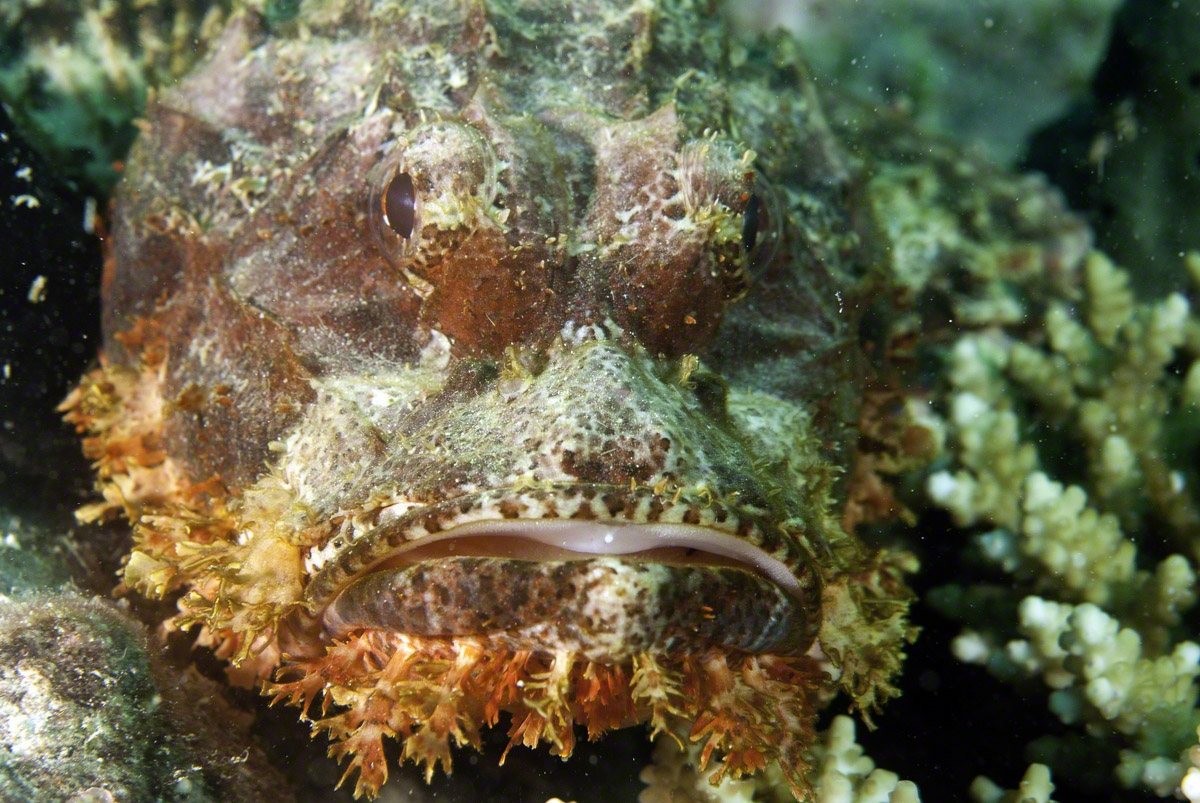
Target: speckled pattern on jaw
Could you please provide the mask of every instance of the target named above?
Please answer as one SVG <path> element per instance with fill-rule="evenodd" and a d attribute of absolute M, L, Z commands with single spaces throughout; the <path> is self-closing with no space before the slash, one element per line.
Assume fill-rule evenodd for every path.
<path fill-rule="evenodd" d="M 566 519 L 636 523 L 675 523 L 695 525 L 736 536 L 785 565 L 798 580 L 805 603 L 818 609 L 821 577 L 814 565 L 809 545 L 803 535 L 790 535 L 765 518 L 717 501 L 702 500 L 680 493 L 677 498 L 657 494 L 653 488 L 587 484 L 549 484 L 525 490 L 499 489 L 469 495 L 414 510 L 359 537 L 325 565 L 311 579 L 305 590 L 306 607 L 314 613 L 324 607 L 337 592 L 404 544 L 474 522 L 505 519 Z"/>
<path fill-rule="evenodd" d="M 721 646 L 750 651 L 803 652 L 811 643 L 821 622 L 821 580 L 803 536 L 793 536 L 763 517 L 722 503 L 679 493 L 667 496 L 647 487 L 559 483 L 524 489 L 497 489 L 411 510 L 366 532 L 329 559 L 310 580 L 305 591 L 306 613 L 297 611 L 292 621 L 298 632 L 325 629 L 327 637 L 340 638 L 357 627 L 391 627 L 418 635 L 481 635 L 516 650 L 563 650 L 606 662 L 618 662 L 638 652 Z M 403 568 L 390 568 L 390 559 L 399 549 L 485 521 L 542 524 L 553 521 L 676 525 L 737 539 L 782 565 L 797 582 L 786 590 L 749 566 L 672 566 L 617 557 L 581 556 L 572 560 L 500 560 L 469 557 L 437 558 Z M 437 613 L 422 610 L 429 591 Z"/>
<path fill-rule="evenodd" d="M 674 654 L 714 647 L 745 653 L 801 654 L 810 647 L 820 622 L 819 609 L 800 602 L 766 578 L 744 569 L 725 566 L 673 565 L 601 555 L 589 559 L 534 561 L 499 558 L 454 556 L 371 572 L 351 584 L 330 605 L 322 618 L 327 635 L 337 640 L 364 629 L 388 630 L 409 635 L 448 638 L 479 637 L 514 651 L 573 654 L 608 665 L 617 665 L 641 653 Z"/>

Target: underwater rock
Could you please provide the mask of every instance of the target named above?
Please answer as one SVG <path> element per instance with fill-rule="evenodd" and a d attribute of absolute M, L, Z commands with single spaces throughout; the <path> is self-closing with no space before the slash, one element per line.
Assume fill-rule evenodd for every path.
<path fill-rule="evenodd" d="M 0 595 L 9 597 L 37 589 L 56 589 L 70 583 L 76 576 L 90 568 L 80 564 L 74 543 L 59 529 L 0 508 Z"/>
<path fill-rule="evenodd" d="M 110 604 L 69 593 L 47 593 L 0 599 L 0 798 L 6 800 L 73 801 L 168 801 L 179 802 L 289 800 L 281 779 L 246 742 L 247 717 L 226 706 L 219 687 L 193 673 L 175 676 L 165 671 L 147 639 L 142 626 Z"/>

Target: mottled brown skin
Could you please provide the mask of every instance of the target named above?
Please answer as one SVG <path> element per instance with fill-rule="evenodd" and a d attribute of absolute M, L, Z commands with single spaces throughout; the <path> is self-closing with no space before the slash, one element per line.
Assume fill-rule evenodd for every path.
<path fill-rule="evenodd" d="M 606 559 L 539 562 L 531 568 L 528 563 L 490 558 L 451 558 L 400 569 L 373 572 L 346 587 L 331 608 L 344 633 L 369 625 L 422 636 L 469 635 L 493 630 L 515 634 L 511 645 L 520 649 L 527 641 L 526 629 L 537 629 L 539 637 L 546 642 L 587 644 L 592 633 L 605 632 L 619 638 L 631 654 L 649 651 L 668 652 L 701 639 L 726 648 L 748 652 L 787 651 L 812 643 L 813 624 L 797 621 L 801 614 L 781 589 L 747 570 L 675 566 L 659 563 L 628 563 Z M 621 568 L 646 577 L 637 586 L 643 593 L 629 594 L 622 605 L 599 616 L 587 615 L 588 604 Z M 651 634 L 635 626 L 625 633 L 622 622 L 636 622 L 636 613 L 647 608 L 672 612 L 661 631 Z M 542 628 L 558 631 L 551 638 L 542 634 Z"/>
<path fill-rule="evenodd" d="M 653 39 L 656 48 L 630 70 L 621 54 L 649 45 L 637 14 L 610 31 L 611 62 L 594 53 L 600 73 L 585 79 L 571 65 L 537 60 L 544 82 L 566 81 L 573 90 L 567 97 L 522 97 L 533 65 L 522 59 L 516 76 L 505 72 L 514 51 L 539 50 L 517 40 L 493 44 L 510 57 L 489 59 L 484 23 L 474 9 L 461 24 L 447 23 L 435 33 L 453 51 L 472 54 L 460 62 L 470 79 L 428 110 L 404 99 L 421 74 L 384 53 L 412 50 L 432 34 L 425 27 L 368 23 L 366 9 L 354 4 L 308 23 L 314 33 L 351 30 L 359 33 L 311 54 L 292 40 L 267 40 L 263 46 L 278 59 L 241 60 L 264 36 L 250 14 L 236 19 L 209 63 L 152 104 L 118 199 L 113 238 L 115 264 L 106 288 L 105 349 L 117 360 L 123 351 L 113 338 L 141 316 L 152 316 L 178 347 L 212 335 L 219 352 L 180 355 L 169 363 L 164 396 L 171 399 L 190 384 L 204 385 L 206 365 L 219 365 L 234 388 L 225 417 L 236 421 L 228 435 L 230 450 L 259 456 L 290 422 L 264 413 L 260 396 L 299 407 L 311 399 L 302 381 L 312 376 L 416 360 L 423 329 L 436 328 L 450 337 L 456 353 L 498 356 L 512 343 L 549 342 L 568 320 L 578 325 L 612 319 L 655 354 L 702 353 L 713 339 L 726 307 L 728 290 L 705 262 L 740 259 L 738 241 L 719 254 L 674 248 L 661 231 L 662 221 L 648 221 L 645 235 L 599 259 L 591 251 L 570 257 L 568 241 L 602 244 L 650 187 L 672 195 L 674 182 L 663 174 L 686 136 L 731 128 L 732 98 L 716 82 L 728 68 L 711 64 L 702 116 L 684 122 L 665 102 L 691 94 L 675 88 L 672 63 L 695 68 L 693 46 Z M 459 115 L 485 132 L 500 159 L 511 163 L 504 177 L 509 233 L 475 232 L 470 243 L 428 269 L 435 290 L 423 300 L 381 256 L 367 229 L 369 171 L 388 152 L 388 127 L 419 119 L 421 114 Z M 763 337 L 758 348 L 796 352 L 801 363 L 815 362 L 853 342 L 852 321 L 838 314 L 833 291 L 851 292 L 841 275 L 848 266 L 834 253 L 809 260 L 801 250 L 778 261 L 737 311 L 737 330 L 795 328 L 797 332 Z M 354 92 L 332 92 L 316 62 L 337 57 L 344 72 L 366 73 Z M 197 433 L 179 433 L 187 447 L 177 450 L 194 476 L 222 473 L 224 459 L 193 456 Z M 213 191 L 194 181 L 196 163 L 231 164 L 233 180 Z M 251 176 L 268 185 L 249 215 L 229 185 Z M 806 396 L 853 396 L 853 361 L 838 378 L 850 386 L 816 380 Z M 788 139 L 746 137 L 744 146 L 789 163 Z M 222 132 L 232 127 L 258 150 L 238 161 Z M 262 364 L 296 363 L 265 388 L 258 375 Z M 809 179 L 800 189 L 819 196 L 829 193 L 837 174 Z M 264 357 L 241 369 L 227 365 L 234 350 Z M 362 108 L 374 98 L 396 108 L 362 118 Z M 255 331 L 238 330 L 237 314 L 253 315 L 260 323 Z M 253 481 L 257 465 L 227 478 L 235 486 Z M 753 354 L 741 354 L 739 371 L 750 372 Z M 321 89 L 333 99 L 304 104 Z M 760 170 L 769 181 L 786 181 L 769 168 Z M 445 172 L 455 171 L 454 154 L 446 154 Z M 805 172 L 820 174 L 821 164 L 808 161 Z M 802 131 L 807 120 L 788 121 Z M 279 87 L 283 73 L 295 81 Z"/>
<path fill-rule="evenodd" d="M 515 741 L 570 753 L 574 721 L 595 733 L 639 720 L 706 739 L 735 777 L 776 760 L 799 797 L 816 704 L 838 683 L 866 707 L 888 696 L 909 630 L 898 558 L 868 551 L 837 524 L 864 374 L 858 333 L 859 303 L 874 285 L 849 206 L 853 174 L 799 65 L 733 56 L 719 22 L 686 3 L 462 4 L 308 2 L 296 20 L 270 31 L 254 12 L 236 14 L 206 63 L 152 100 L 117 198 L 104 289 L 104 365 L 66 403 L 98 463 L 106 500 L 86 515 L 122 510 L 136 527 L 125 583 L 153 596 L 181 590 L 179 626 L 202 625 L 201 638 L 258 678 L 295 678 L 268 690 L 307 705 L 323 691 L 344 711 L 320 722 L 361 772 L 358 790 L 372 795 L 386 776 L 379 736 L 402 738 L 405 758 L 449 766 L 447 739 L 477 743 L 476 729 L 510 710 Z M 796 589 L 787 593 L 748 565 L 669 564 L 621 557 L 544 562 L 468 555 L 396 570 L 387 559 L 399 546 L 480 518 L 686 524 L 740 539 L 788 568 Z M 412 233 L 379 221 L 384 183 L 404 171 L 417 192 Z M 654 603 L 581 613 L 621 572 Z"/>

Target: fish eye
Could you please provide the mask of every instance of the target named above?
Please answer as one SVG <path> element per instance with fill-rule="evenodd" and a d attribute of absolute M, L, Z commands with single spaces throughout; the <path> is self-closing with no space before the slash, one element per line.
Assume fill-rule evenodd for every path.
<path fill-rule="evenodd" d="M 760 196 L 754 194 L 749 199 L 744 213 L 742 237 L 744 250 L 748 253 L 753 251 L 757 242 L 759 221 L 759 214 L 761 202 Z"/>
<path fill-rule="evenodd" d="M 368 174 L 369 185 L 367 217 L 371 235 L 384 257 L 414 285 L 432 255 L 453 247 L 455 239 L 492 220 L 487 216 L 497 195 L 497 177 L 500 167 L 490 142 L 476 129 L 464 123 L 437 121 L 416 126 L 388 148 Z"/>
<path fill-rule="evenodd" d="M 778 252 L 785 219 L 777 190 L 754 168 L 755 154 L 728 140 L 714 136 L 686 142 L 678 157 L 681 188 L 685 207 L 693 213 L 717 203 L 734 215 L 741 215 L 739 259 L 728 262 L 728 297 L 732 300 L 743 296 L 753 281 L 763 274 Z M 737 228 L 727 234 L 722 232 L 722 243 L 734 240 L 730 245 L 737 249 Z"/>
<path fill-rule="evenodd" d="M 409 168 L 401 162 L 401 154 L 395 153 L 378 163 L 371 171 L 367 215 L 370 233 L 380 251 L 393 266 L 400 267 L 406 263 L 419 246 L 423 202 L 418 188 L 419 180 Z"/>
<path fill-rule="evenodd" d="M 406 172 L 398 172 L 389 181 L 382 197 L 382 213 L 384 223 L 399 236 L 406 240 L 410 238 L 414 228 L 416 199 L 415 186 L 411 175 Z"/>
<path fill-rule="evenodd" d="M 762 275 L 774 259 L 779 249 L 784 221 L 783 209 L 778 191 L 760 175 L 756 175 L 753 192 L 747 202 L 743 213 L 742 244 L 746 270 L 752 278 Z"/>

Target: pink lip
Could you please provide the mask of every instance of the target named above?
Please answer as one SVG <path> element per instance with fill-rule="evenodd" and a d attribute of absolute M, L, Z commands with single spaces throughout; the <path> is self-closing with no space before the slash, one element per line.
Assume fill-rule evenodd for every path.
<path fill-rule="evenodd" d="M 433 544 L 441 544 L 454 553 L 453 545 L 444 543 L 467 538 L 477 545 L 481 538 L 492 542 L 497 549 L 487 551 L 533 560 L 562 559 L 563 555 L 628 555 L 665 549 L 690 550 L 721 557 L 756 570 L 793 596 L 803 596 L 799 582 L 785 564 L 743 539 L 700 526 L 674 523 L 635 523 L 562 520 L 516 520 L 489 520 L 466 523 L 447 531 L 426 536 L 408 543 L 389 553 L 388 562 L 406 562 L 405 557 L 416 551 L 428 551 Z M 513 543 L 506 549 L 500 549 L 510 538 Z M 473 554 L 476 550 L 469 547 L 464 551 Z"/>

